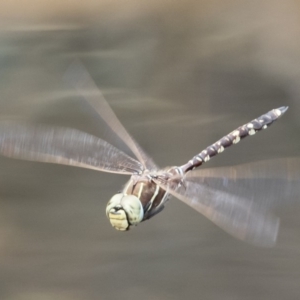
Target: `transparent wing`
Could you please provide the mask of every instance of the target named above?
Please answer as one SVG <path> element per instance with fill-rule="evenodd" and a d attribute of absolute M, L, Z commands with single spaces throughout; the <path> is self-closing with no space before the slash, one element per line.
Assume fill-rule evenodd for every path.
<path fill-rule="evenodd" d="M 143 166 L 137 161 L 103 140 L 83 132 L 74 129 L 54 127 L 25 125 L 6 123 L 0 124 L 0 154 L 9 157 L 34 161 L 61 164 L 121 174 L 131 174 L 143 172 Z"/>
<path fill-rule="evenodd" d="M 93 108 L 110 127 L 125 143 L 147 170 L 157 170 L 158 168 L 151 158 L 143 151 L 136 141 L 132 138 L 118 119 L 108 104 L 100 90 L 97 87 L 95 83 L 83 65 L 79 61 L 75 61 L 69 68 L 65 74 L 65 78 Z"/>
<path fill-rule="evenodd" d="M 267 212 L 276 205 L 286 203 L 292 200 L 298 200 L 300 189 L 300 158 L 283 158 L 250 163 L 231 167 L 227 167 L 207 169 L 201 169 L 189 172 L 185 176 L 183 182 L 183 186 L 177 189 L 174 182 L 178 182 L 179 178 L 173 177 L 171 182 L 166 182 L 160 181 L 160 185 L 167 189 L 173 195 L 204 215 L 226 231 L 239 239 L 261 246 L 270 246 L 275 243 L 280 219 Z"/>
<path fill-rule="evenodd" d="M 155 180 L 158 184 L 168 192 L 205 216 L 228 233 L 239 239 L 259 246 L 270 247 L 275 244 L 279 227 L 279 219 L 271 214 L 261 210 L 253 201 L 227 193 L 223 191 L 215 190 L 202 184 L 188 181 L 184 181 L 184 185 L 179 188 L 169 183 L 159 180 Z"/>
<path fill-rule="evenodd" d="M 261 209 L 269 209 L 278 205 L 292 202 L 298 200 L 300 191 L 300 158 L 283 158 L 281 159 L 275 159 L 244 164 L 236 166 L 228 167 L 195 170 L 186 174 L 185 179 L 189 181 L 200 183 L 212 189 L 230 193 L 238 197 L 245 197 L 254 201 L 259 205 Z"/>

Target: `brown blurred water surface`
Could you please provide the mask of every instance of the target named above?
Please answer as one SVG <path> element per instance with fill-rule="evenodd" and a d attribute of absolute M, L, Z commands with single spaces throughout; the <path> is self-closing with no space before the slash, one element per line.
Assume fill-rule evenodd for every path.
<path fill-rule="evenodd" d="M 0 32 L 0 118 L 73 127 L 107 139 L 111 138 L 109 131 L 100 125 L 93 114 L 63 80 L 63 74 L 74 59 L 81 59 L 127 129 L 160 166 L 181 164 L 228 132 L 273 108 L 288 104 L 291 108 L 284 117 L 268 130 L 246 140 L 210 161 L 207 166 L 224 166 L 270 158 L 297 156 L 299 152 L 299 102 L 298 79 L 300 57 L 298 33 L 299 27 L 297 2 L 288 1 L 284 4 L 267 1 L 240 2 L 232 1 L 225 5 L 215 0 L 214 5 L 189 0 L 185 6 L 162 5 L 157 2 L 149 7 L 137 6 L 131 1 L 131 6 L 123 12 L 115 6 L 86 6 L 82 17 L 79 3 L 73 18 L 48 11 L 44 6 L 39 8 L 48 22 L 30 15 L 31 10 L 25 9 L 27 18 L 19 22 L 13 17 L 14 8 L 6 7 L 13 14 Z M 171 200 L 161 214 L 126 233 L 117 232 L 110 225 L 105 215 L 106 202 L 126 183 L 127 177 L 62 166 L 12 160 L 0 157 L 0 299 L 8 300 L 159 299 L 300 299 L 300 204 L 285 204 L 275 212 L 281 217 L 281 226 L 277 246 L 271 249 L 260 249 L 233 239 L 199 214 L 175 199 Z"/>

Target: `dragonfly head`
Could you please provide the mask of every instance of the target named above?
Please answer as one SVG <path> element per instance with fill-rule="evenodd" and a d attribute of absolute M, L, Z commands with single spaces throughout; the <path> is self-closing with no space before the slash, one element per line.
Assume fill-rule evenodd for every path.
<path fill-rule="evenodd" d="M 132 195 L 125 195 L 121 193 L 114 195 L 108 203 L 106 209 L 106 214 L 109 219 L 111 224 L 115 229 L 123 231 L 129 230 L 131 225 L 136 225 L 142 221 L 144 216 L 144 211 L 142 205 L 140 201 L 136 196 Z"/>

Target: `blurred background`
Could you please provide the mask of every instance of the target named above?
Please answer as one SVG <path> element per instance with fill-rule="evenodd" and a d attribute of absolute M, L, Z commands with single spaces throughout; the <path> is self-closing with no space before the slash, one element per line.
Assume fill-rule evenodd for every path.
<path fill-rule="evenodd" d="M 246 140 L 210 161 L 206 167 L 230 165 L 270 158 L 297 156 L 300 148 L 299 133 L 300 90 L 298 81 L 300 76 L 300 2 L 289 0 L 239 1 L 235 0 L 142 1 L 129 0 L 125 2 L 99 0 L 77 1 L 29 0 L 25 2 L 2 0 L 0 6 L 0 118 L 66 126 L 109 138 L 108 130 L 101 127 L 80 98 L 62 79 L 73 59 L 79 58 L 87 68 L 121 121 L 129 131 L 160 166 L 181 164 L 224 135 L 241 125 L 276 107 L 289 105 L 290 109 L 283 118 L 268 130 Z M 106 202 L 127 181 L 127 177 L 76 168 L 12 160 L 0 157 L 0 300 L 13 300 L 152 299 L 298 299 L 300 292 L 300 204 L 285 205 L 276 211 L 282 220 L 277 246 L 271 249 L 256 248 L 233 239 L 199 214 L 175 199 L 169 202 L 164 212 L 126 233 L 116 232 L 105 217 Z"/>

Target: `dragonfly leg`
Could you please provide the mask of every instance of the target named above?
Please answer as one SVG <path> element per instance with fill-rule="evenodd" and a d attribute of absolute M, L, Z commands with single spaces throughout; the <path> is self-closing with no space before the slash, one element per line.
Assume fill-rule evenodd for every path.
<path fill-rule="evenodd" d="M 161 205 L 155 209 L 150 211 L 150 212 L 146 214 L 143 221 L 147 220 L 151 218 L 162 211 L 163 210 L 165 206 L 163 205 Z"/>

